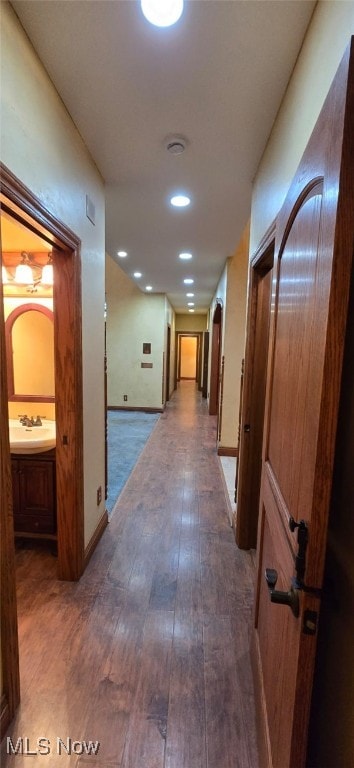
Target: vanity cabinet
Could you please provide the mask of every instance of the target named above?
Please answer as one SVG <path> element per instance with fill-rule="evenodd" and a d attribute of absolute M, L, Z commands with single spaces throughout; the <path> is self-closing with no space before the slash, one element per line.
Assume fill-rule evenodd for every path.
<path fill-rule="evenodd" d="M 42 454 L 28 455 L 13 455 L 11 459 L 12 469 L 13 495 L 14 530 L 16 534 L 26 534 L 53 537 L 56 533 L 56 501 L 55 478 L 55 449 Z"/>

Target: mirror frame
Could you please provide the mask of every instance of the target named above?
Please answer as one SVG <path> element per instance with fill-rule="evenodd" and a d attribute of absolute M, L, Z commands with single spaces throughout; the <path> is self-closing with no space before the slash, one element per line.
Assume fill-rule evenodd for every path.
<path fill-rule="evenodd" d="M 55 395 L 51 396 L 41 396 L 26 394 L 19 394 L 15 393 L 14 379 L 13 358 L 12 329 L 14 324 L 18 317 L 28 311 L 38 311 L 46 315 L 54 324 L 54 316 L 52 311 L 48 308 L 42 305 L 35 303 L 23 304 L 15 308 L 10 314 L 6 320 L 5 325 L 5 337 L 6 347 L 7 369 L 8 395 L 8 400 L 12 402 L 23 401 L 53 403 L 55 402 Z"/>

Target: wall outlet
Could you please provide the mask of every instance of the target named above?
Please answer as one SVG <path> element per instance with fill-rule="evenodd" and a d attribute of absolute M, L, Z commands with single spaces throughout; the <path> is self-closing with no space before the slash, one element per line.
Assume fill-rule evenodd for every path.
<path fill-rule="evenodd" d="M 99 488 L 97 490 L 97 506 L 99 506 L 102 500 L 102 488 L 100 485 Z"/>
<path fill-rule="evenodd" d="M 123 395 L 124 402 L 125 401 L 129 400 L 128 399 L 128 396 L 127 395 Z"/>

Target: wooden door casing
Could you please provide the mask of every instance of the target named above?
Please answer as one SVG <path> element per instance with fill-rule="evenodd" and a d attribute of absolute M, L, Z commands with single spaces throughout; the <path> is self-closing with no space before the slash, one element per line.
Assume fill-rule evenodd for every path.
<path fill-rule="evenodd" d="M 235 536 L 237 545 L 244 550 L 256 547 L 261 479 L 263 437 L 270 317 L 270 301 L 274 255 L 275 221 L 267 232 L 250 263 L 246 349 L 245 354 L 244 379 L 239 433 L 239 455 L 236 481 L 235 500 L 237 504 L 235 526 Z"/>
<path fill-rule="evenodd" d="M 85 566 L 84 554 L 83 442 L 82 346 L 81 275 L 80 240 L 72 231 L 53 216 L 32 193 L 1 163 L 1 204 L 4 210 L 23 224 L 37 232 L 52 245 L 54 276 L 53 296 L 54 300 L 54 332 L 56 411 L 57 515 L 58 537 L 58 578 L 65 580 L 76 580 L 80 578 Z"/>
<path fill-rule="evenodd" d="M 1 485 L 0 504 L 0 545 L 1 623 L 1 652 L 2 686 L 0 704 L 0 739 L 2 739 L 16 711 L 20 698 L 19 654 L 18 639 L 17 606 L 15 569 L 14 531 L 13 526 L 13 503 L 8 423 L 8 406 L 4 319 L 2 280 L 0 275 L 1 292 L 0 309 L 0 410 L 2 418 L 2 426 L 0 430 L 0 481 Z"/>
<path fill-rule="evenodd" d="M 202 394 L 203 398 L 207 398 L 208 392 L 208 370 L 209 348 L 209 331 L 205 331 L 203 334 L 203 359 L 202 382 Z"/>
<path fill-rule="evenodd" d="M 255 620 L 255 640 L 259 677 L 262 685 L 266 763 L 274 768 L 302 768 L 305 761 L 308 725 L 316 647 L 316 633 L 324 566 L 344 345 L 353 254 L 354 228 L 354 72 L 352 51 L 348 49 L 336 76 L 277 221 L 271 315 L 258 543 L 257 586 Z M 277 590 L 287 592 L 294 583 L 297 548 L 297 531 L 291 532 L 289 522 L 291 516 L 297 522 L 304 520 L 308 527 L 304 588 L 299 589 L 300 611 L 297 619 L 288 606 L 272 604 L 264 575 L 266 567 L 278 572 Z"/>
<path fill-rule="evenodd" d="M 211 336 L 211 352 L 210 375 L 209 409 L 209 415 L 218 415 L 218 411 L 220 390 L 220 368 L 221 358 L 222 336 L 223 308 L 220 302 L 217 302 L 214 312 Z"/>

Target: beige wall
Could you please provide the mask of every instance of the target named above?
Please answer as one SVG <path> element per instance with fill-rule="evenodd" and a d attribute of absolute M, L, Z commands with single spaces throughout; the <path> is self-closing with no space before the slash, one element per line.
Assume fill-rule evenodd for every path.
<path fill-rule="evenodd" d="M 217 298 L 221 299 L 223 306 L 222 337 L 222 346 L 220 360 L 224 355 L 223 398 L 221 428 L 219 447 L 236 448 L 237 444 L 239 411 L 240 379 L 242 361 L 244 354 L 246 326 L 246 309 L 249 251 L 249 223 L 244 231 L 240 241 L 233 257 L 227 259 L 224 269 L 219 281 L 209 312 L 209 320 L 210 334 L 212 334 L 213 315 Z M 210 379 L 211 353 L 211 343 L 209 349 L 209 381 Z"/>
<path fill-rule="evenodd" d="M 161 408 L 163 404 L 162 395 L 163 357 L 166 339 L 166 316 L 172 320 L 163 294 L 145 294 L 130 280 L 111 257 L 106 255 L 107 340 L 108 400 L 108 406 Z M 151 343 L 151 354 L 147 355 L 142 352 L 144 342 Z M 153 369 L 141 369 L 141 363 L 153 363 Z M 124 393 L 128 399 L 124 402 Z"/>
<path fill-rule="evenodd" d="M 253 189 L 251 223 L 251 236 L 250 249 L 253 253 L 267 229 L 275 218 L 283 203 L 291 182 L 343 54 L 354 31 L 354 2 L 324 0 L 326 2 L 318 2 L 290 82 L 256 175 Z"/>
<path fill-rule="evenodd" d="M 1 2 L 1 160 L 40 200 L 49 211 L 68 226 L 81 240 L 82 274 L 83 367 L 84 479 L 85 544 L 89 541 L 104 510 L 104 499 L 98 508 L 96 502 L 96 490 L 100 485 L 104 488 L 104 383 L 103 379 L 104 331 L 104 187 L 101 177 L 70 117 L 9 4 Z M 93 202 L 96 210 L 96 223 L 94 227 L 86 217 L 86 193 Z"/>
<path fill-rule="evenodd" d="M 238 429 L 240 398 L 240 383 L 242 360 L 244 356 L 246 327 L 246 311 L 247 289 L 249 254 L 249 226 L 247 226 L 233 257 L 229 259 L 227 264 L 228 272 L 227 285 L 226 308 L 224 319 L 224 334 L 223 339 L 224 371 L 222 423 L 220 441 L 220 446 L 227 447 L 236 447 L 238 440 Z"/>
<path fill-rule="evenodd" d="M 207 314 L 204 315 L 200 314 L 176 314 L 175 319 L 176 327 L 176 331 L 193 332 L 202 332 L 207 330 Z"/>

